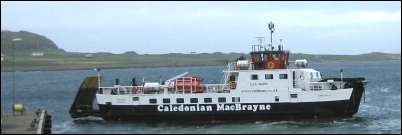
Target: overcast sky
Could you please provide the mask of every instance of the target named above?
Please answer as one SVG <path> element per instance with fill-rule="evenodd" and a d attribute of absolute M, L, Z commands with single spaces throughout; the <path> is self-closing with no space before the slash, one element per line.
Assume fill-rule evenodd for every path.
<path fill-rule="evenodd" d="M 60 47 L 67 51 L 82 52 L 105 52 L 122 53 L 128 51 L 135 51 L 141 54 L 147 53 L 151 54 L 172 53 L 207 52 L 237 52 L 248 53 L 251 49 L 251 45 L 258 41 L 254 37 L 263 36 L 268 37 L 267 24 L 271 20 L 275 25 L 276 29 L 273 40 L 277 44 L 280 38 L 284 40 L 284 48 L 294 53 L 327 54 L 358 54 L 374 52 L 401 53 L 401 1 L 387 2 L 264 2 L 244 2 L 240 1 L 230 2 L 223 1 L 219 2 L 206 1 L 190 2 L 162 2 L 158 1 L 140 2 L 135 1 L 131 2 L 5 2 L 1 1 L 1 29 L 16 31 L 25 30 L 43 35 L 51 39 Z"/>

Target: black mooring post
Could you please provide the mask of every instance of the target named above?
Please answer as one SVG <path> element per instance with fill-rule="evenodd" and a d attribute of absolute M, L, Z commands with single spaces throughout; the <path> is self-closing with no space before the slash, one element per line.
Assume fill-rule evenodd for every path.
<path fill-rule="evenodd" d="M 117 77 L 115 80 L 115 85 L 119 85 L 119 79 Z"/>

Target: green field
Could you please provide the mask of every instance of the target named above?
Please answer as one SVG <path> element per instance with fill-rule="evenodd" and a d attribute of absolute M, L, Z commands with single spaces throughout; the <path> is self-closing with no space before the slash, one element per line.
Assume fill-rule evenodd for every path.
<path fill-rule="evenodd" d="M 86 53 L 47 52 L 44 56 L 35 57 L 25 54 L 16 54 L 15 67 L 17 71 L 58 70 L 89 69 L 98 68 L 129 68 L 152 67 L 167 67 L 190 66 L 223 66 L 227 61 L 231 61 L 236 59 L 243 55 L 244 56 L 248 57 L 248 54 L 236 53 L 218 53 L 184 54 L 175 53 L 165 54 L 146 54 L 140 55 L 133 53 L 118 54 L 104 53 L 97 53 L 91 54 L 93 57 L 85 57 Z M 400 60 L 400 54 L 372 53 L 367 54 L 357 55 L 320 55 L 298 54 L 291 54 L 289 60 L 292 61 L 296 59 L 306 59 L 312 62 L 337 61 L 367 61 L 390 60 Z M 1 64 L 1 71 L 12 71 L 12 56 L 5 55 L 5 60 Z"/>
<path fill-rule="evenodd" d="M 85 54 L 77 53 L 53 53 L 49 54 L 45 54 L 45 56 L 37 57 L 27 56 L 21 55 L 17 56 L 15 64 L 16 70 L 24 71 L 29 70 L 61 70 L 82 69 L 97 68 L 95 67 L 106 68 L 128 68 L 151 67 L 178 66 L 201 66 L 220 65 L 224 65 L 226 60 L 230 60 L 238 58 L 241 54 L 172 54 L 150 55 L 141 55 L 119 54 L 109 54 L 105 53 L 99 54 L 93 54 L 93 57 L 87 58 Z M 2 71 L 8 71 L 12 70 L 12 57 L 8 57 L 1 65 Z"/>

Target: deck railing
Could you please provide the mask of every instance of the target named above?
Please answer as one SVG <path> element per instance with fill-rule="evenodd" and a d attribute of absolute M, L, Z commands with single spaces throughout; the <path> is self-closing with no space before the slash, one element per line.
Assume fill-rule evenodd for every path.
<path fill-rule="evenodd" d="M 305 90 L 311 90 L 315 91 L 322 90 L 331 90 L 342 89 L 344 88 L 343 85 L 345 83 L 341 82 L 309 82 L 307 86 L 306 85 Z"/>
<path fill-rule="evenodd" d="M 228 84 L 206 84 L 202 85 L 205 86 L 207 94 L 208 93 L 226 93 L 230 92 L 230 88 Z"/>
<path fill-rule="evenodd" d="M 97 91 L 98 94 L 113 95 L 124 95 L 129 94 L 127 95 L 136 94 L 157 94 L 164 93 L 163 88 L 160 89 L 150 93 L 145 92 L 143 86 L 115 86 L 113 87 L 100 87 L 98 93 Z M 230 88 L 229 84 L 201 84 L 202 87 L 205 88 L 204 94 L 205 93 L 228 93 L 230 92 Z M 189 94 L 187 93 L 181 92 L 177 92 L 177 90 L 173 88 L 166 88 L 169 90 L 168 93 L 182 94 Z"/>
<path fill-rule="evenodd" d="M 98 94 L 117 95 L 132 94 L 142 94 L 144 93 L 143 88 L 143 86 L 115 86 L 113 87 L 100 87 L 99 92 L 98 90 Z"/>

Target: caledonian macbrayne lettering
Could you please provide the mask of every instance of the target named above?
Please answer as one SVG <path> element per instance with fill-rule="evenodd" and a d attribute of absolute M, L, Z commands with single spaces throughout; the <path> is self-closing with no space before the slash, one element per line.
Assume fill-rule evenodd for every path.
<path fill-rule="evenodd" d="M 204 111 L 254 111 L 252 112 L 261 111 L 267 111 L 271 109 L 271 106 L 268 104 L 255 104 L 251 105 L 243 104 L 216 104 L 216 107 L 213 107 L 213 105 L 202 105 L 196 104 L 198 105 L 158 105 L 157 110 L 160 112 L 186 112 L 191 111 L 189 112 Z"/>

